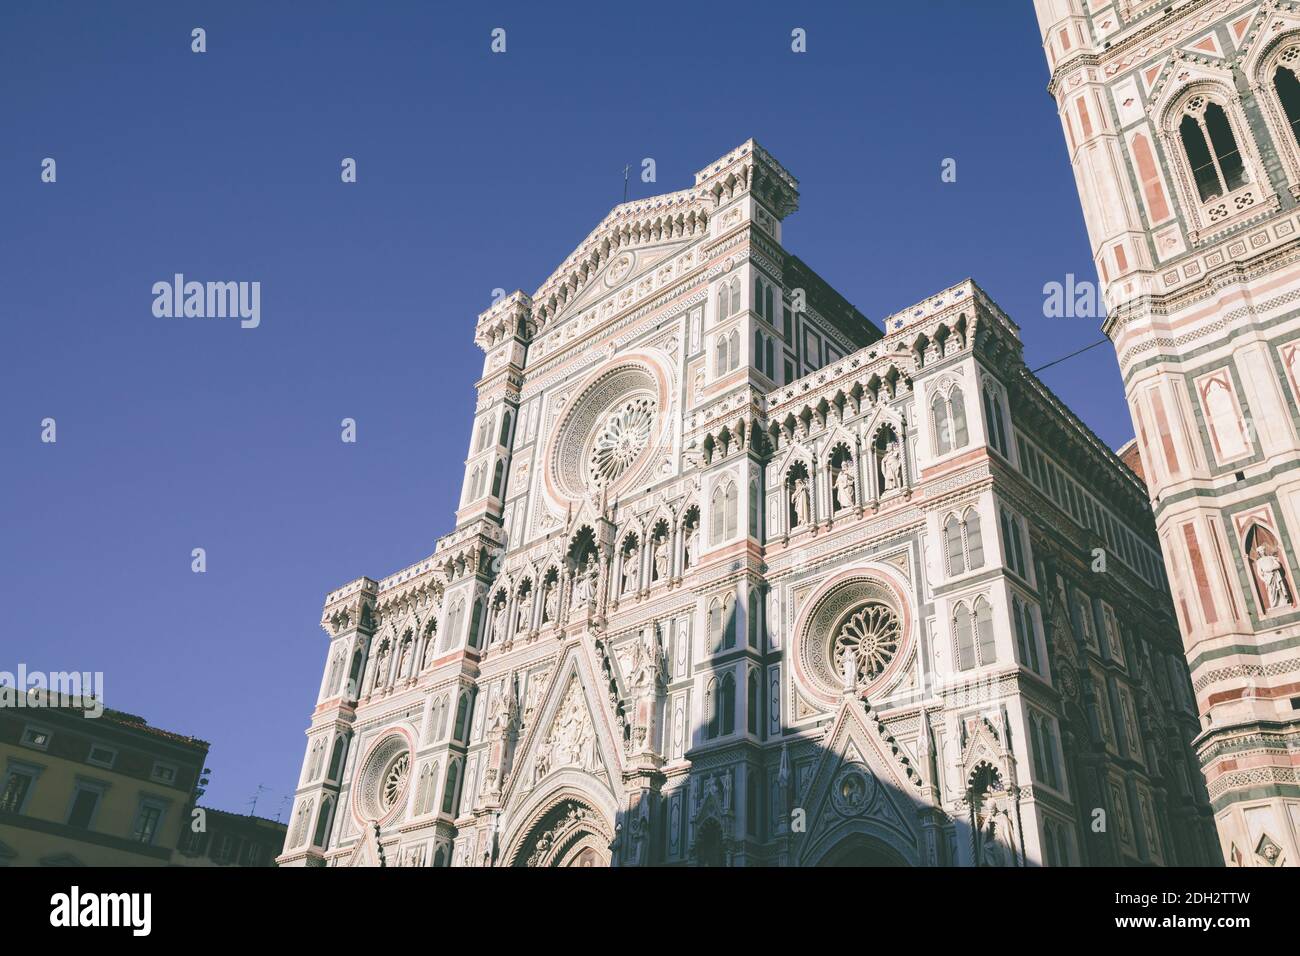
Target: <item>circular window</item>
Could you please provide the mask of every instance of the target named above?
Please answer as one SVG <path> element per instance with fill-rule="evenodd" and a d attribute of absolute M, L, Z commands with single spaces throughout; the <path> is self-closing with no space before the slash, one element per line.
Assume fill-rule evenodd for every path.
<path fill-rule="evenodd" d="M 896 655 L 901 641 L 901 625 L 892 608 L 878 601 L 868 601 L 853 610 L 843 619 L 834 633 L 830 649 L 832 660 L 840 664 L 840 674 L 845 685 L 851 678 L 857 690 L 864 690 L 880 676 Z"/>
<path fill-rule="evenodd" d="M 400 806 L 405 796 L 410 773 L 411 755 L 406 738 L 400 734 L 392 734 L 375 746 L 366 760 L 360 773 L 355 806 L 365 820 L 378 820 L 387 816 Z"/>
<path fill-rule="evenodd" d="M 581 500 L 598 488 L 612 489 L 616 485 L 630 482 L 645 469 L 661 436 L 666 395 L 654 370 L 642 361 L 628 361 L 599 375 L 569 402 L 553 436 L 549 456 L 549 477 L 554 491 L 571 500 Z"/>
<path fill-rule="evenodd" d="M 608 414 L 595 435 L 589 458 L 589 477 L 595 485 L 604 485 L 616 480 L 635 462 L 650 441 L 655 419 L 655 400 L 648 396 L 641 396 L 621 404 Z"/>
<path fill-rule="evenodd" d="M 910 654 L 910 626 L 905 597 L 886 578 L 868 570 L 847 571 L 828 580 L 809 601 L 797 624 L 796 674 L 805 688 L 829 706 L 849 689 L 860 698 L 891 683 Z"/>

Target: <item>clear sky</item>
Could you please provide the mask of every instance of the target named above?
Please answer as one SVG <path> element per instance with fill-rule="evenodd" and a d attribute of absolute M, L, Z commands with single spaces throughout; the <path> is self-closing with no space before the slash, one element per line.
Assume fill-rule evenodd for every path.
<path fill-rule="evenodd" d="M 753 136 L 801 181 L 801 209 L 785 222 L 785 244 L 874 320 L 971 275 L 1020 323 L 1029 365 L 1038 366 L 1100 338 L 1098 319 L 1043 318 L 1044 283 L 1095 277 L 1031 4 L 1014 0 L 910 0 L 905 4 L 687 3 L 166 2 L 58 3 L 7 0 L 0 7 L 0 346 L 6 359 L 0 408 L 0 669 L 104 671 L 106 704 L 212 742 L 209 805 L 244 812 L 259 784 L 269 788 L 256 809 L 273 817 L 295 785 L 327 645 L 318 623 L 324 593 L 363 574 L 378 578 L 427 556 L 452 525 L 482 357 L 471 336 L 494 288 L 534 290 L 622 197 L 624 165 L 655 159 L 658 183 L 631 182 L 631 198 L 688 188 L 696 170 Z M 1132 436 L 1116 363 L 1108 344 L 1042 373 L 1045 381 L 1113 448 Z M 261 325 L 154 317 L 152 286 L 178 272 L 196 280 L 261 282 Z M 357 159 L 358 183 L 340 182 L 342 158 Z M 492 28 L 506 29 L 507 53 L 489 52 Z M 207 53 L 190 52 L 193 27 L 207 29 Z M 357 420 L 357 443 L 340 441 L 342 418 Z M 808 53 L 791 53 L 793 28 L 806 29 Z M 42 419 L 56 419 L 57 443 L 41 443 Z M 40 182 L 43 158 L 57 160 L 57 182 Z M 207 573 L 191 572 L 192 549 L 206 549 Z M 940 181 L 945 158 L 957 160 L 957 182 Z"/>

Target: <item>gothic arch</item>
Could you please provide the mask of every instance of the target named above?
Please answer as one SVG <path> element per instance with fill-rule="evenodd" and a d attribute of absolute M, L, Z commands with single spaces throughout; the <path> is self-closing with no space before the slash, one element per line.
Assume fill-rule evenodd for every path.
<path fill-rule="evenodd" d="M 503 830 L 500 861 L 502 865 L 519 867 L 530 866 L 562 866 L 571 862 L 587 848 L 596 849 L 603 857 L 603 865 L 608 865 L 610 844 L 614 837 L 613 820 L 617 819 L 618 808 L 612 793 L 592 786 L 592 778 L 577 771 L 566 771 L 550 789 L 533 795 L 521 805 Z"/>

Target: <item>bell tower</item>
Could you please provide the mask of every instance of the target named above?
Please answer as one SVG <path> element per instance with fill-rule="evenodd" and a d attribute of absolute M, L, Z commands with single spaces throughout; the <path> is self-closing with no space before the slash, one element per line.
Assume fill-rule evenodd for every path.
<path fill-rule="evenodd" d="M 1194 743 L 1213 806 L 1225 863 L 1252 866 L 1294 865 L 1300 857 L 1300 602 L 1296 589 L 1300 512 L 1300 123 L 1300 15 L 1282 3 L 1181 0 L 1034 0 L 1051 75 L 1048 88 L 1058 107 L 1107 313 L 1102 327 L 1116 348 L 1190 670 L 1202 729 Z"/>

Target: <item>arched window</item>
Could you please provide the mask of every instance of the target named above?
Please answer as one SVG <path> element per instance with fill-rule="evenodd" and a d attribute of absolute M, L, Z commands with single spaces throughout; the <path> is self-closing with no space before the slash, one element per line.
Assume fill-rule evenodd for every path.
<path fill-rule="evenodd" d="M 723 675 L 719 683 L 718 696 L 718 705 L 720 712 L 720 732 L 724 736 L 734 733 L 735 727 L 736 686 L 734 674 L 728 673 Z"/>
<path fill-rule="evenodd" d="M 296 817 L 290 846 L 299 847 L 307 837 L 307 831 L 315 805 L 314 800 L 309 799 L 300 806 Z"/>
<path fill-rule="evenodd" d="M 982 532 L 979 514 L 973 508 L 967 510 L 963 516 L 963 522 L 966 538 L 967 565 L 971 569 L 981 568 L 984 563 L 984 557 L 982 541 Z"/>
<path fill-rule="evenodd" d="M 467 725 L 469 712 L 469 695 L 467 691 L 461 693 L 458 702 L 453 734 L 455 741 L 464 742 L 466 738 Z"/>
<path fill-rule="evenodd" d="M 1300 82 L 1297 78 L 1295 68 L 1297 47 L 1285 52 L 1274 74 L 1273 83 L 1279 102 L 1282 107 L 1296 143 L 1300 146 Z"/>
<path fill-rule="evenodd" d="M 751 589 L 749 593 L 749 600 L 747 612 L 747 629 L 749 646 L 757 648 L 761 647 L 760 634 L 761 597 L 758 589 Z"/>
<path fill-rule="evenodd" d="M 328 779 L 336 781 L 339 779 L 345 747 L 345 739 L 340 736 L 335 741 L 329 764 Z"/>
<path fill-rule="evenodd" d="M 945 548 L 949 575 L 957 575 L 966 571 L 960 523 L 955 515 L 950 515 L 944 525 Z"/>
<path fill-rule="evenodd" d="M 733 649 L 736 645 L 736 637 L 737 633 L 735 599 L 733 594 L 726 594 L 722 600 L 723 632 L 723 650 Z"/>
<path fill-rule="evenodd" d="M 1031 607 L 1017 597 L 1013 597 L 1013 613 L 1020 649 L 1022 663 L 1036 673 L 1040 673 L 1038 648 L 1034 616 Z"/>
<path fill-rule="evenodd" d="M 725 522 L 724 533 L 727 538 L 732 538 L 737 534 L 738 526 L 738 493 L 736 483 L 728 482 L 725 491 Z"/>
<path fill-rule="evenodd" d="M 354 652 L 348 678 L 348 685 L 345 692 L 348 699 L 355 699 L 359 692 L 362 669 L 364 661 L 363 651 L 359 648 Z"/>
<path fill-rule="evenodd" d="M 509 448 L 509 443 L 512 420 L 512 415 L 510 411 L 506 410 L 503 415 L 499 438 L 499 444 Z"/>
<path fill-rule="evenodd" d="M 988 601 L 981 597 L 976 599 L 975 606 L 975 626 L 980 666 L 986 665 L 996 660 L 996 653 L 992 622 L 992 611 Z"/>
<path fill-rule="evenodd" d="M 333 801 L 329 796 L 322 801 L 313 838 L 312 845 L 324 849 L 328 849 L 328 839 L 333 809 Z"/>
<path fill-rule="evenodd" d="M 734 276 L 730 283 L 730 310 L 729 314 L 734 314 L 739 312 L 741 307 L 741 286 L 739 276 Z"/>
<path fill-rule="evenodd" d="M 729 348 L 729 342 L 728 338 L 725 334 L 719 336 L 716 341 L 715 350 L 715 376 L 720 376 L 726 373 L 730 369 Z"/>
<path fill-rule="evenodd" d="M 959 604 L 954 616 L 954 627 L 956 642 L 956 664 L 959 671 L 969 670 L 975 666 L 975 655 L 972 619 L 969 609 L 963 604 Z"/>
<path fill-rule="evenodd" d="M 725 281 L 719 287 L 718 294 L 717 319 L 722 320 L 729 316 L 731 309 L 729 284 Z"/>
<path fill-rule="evenodd" d="M 478 649 L 480 638 L 480 628 L 482 621 L 484 608 L 483 599 L 479 598 L 474 601 L 471 620 L 467 638 L 467 646 L 471 648 Z"/>
<path fill-rule="evenodd" d="M 1195 95 L 1188 100 L 1179 124 L 1179 136 L 1189 163 L 1201 202 L 1208 202 L 1246 184 L 1247 180 L 1245 168 L 1229 121 L 1223 107 L 1201 95 Z"/>
<path fill-rule="evenodd" d="M 760 371 L 764 370 L 763 360 L 764 356 L 764 337 L 761 331 L 756 329 L 754 333 L 754 346 L 753 363 Z"/>
<path fill-rule="evenodd" d="M 989 444 L 1004 457 L 1008 457 L 1008 449 L 1005 432 L 1002 408 L 1000 399 L 989 387 L 983 390 L 984 409 L 986 421 L 986 428 Z"/>
<path fill-rule="evenodd" d="M 729 364 L 728 371 L 732 371 L 739 367 L 740 361 L 740 347 L 738 331 L 733 330 L 729 337 L 729 344 L 728 348 L 729 360 Z"/>
<path fill-rule="evenodd" d="M 761 279 L 755 276 L 754 285 L 754 292 L 753 311 L 761 315 L 763 314 L 764 300 L 763 292 L 765 291 Z"/>
<path fill-rule="evenodd" d="M 758 670 L 750 670 L 747 683 L 747 728 L 749 733 L 758 736 L 760 723 L 760 715 L 759 711 L 760 703 Z"/>
<path fill-rule="evenodd" d="M 774 317 L 773 306 L 774 299 L 772 286 L 767 286 L 764 291 L 764 316 L 771 323 Z"/>
<path fill-rule="evenodd" d="M 718 680 L 710 679 L 706 686 L 704 701 L 704 715 L 705 735 L 706 739 L 714 739 L 718 737 L 720 732 L 720 725 L 718 695 Z"/>
<path fill-rule="evenodd" d="M 723 631 L 724 626 L 723 615 L 723 607 L 720 599 L 716 598 L 710 600 L 707 627 L 710 644 L 713 654 L 722 651 Z"/>
<path fill-rule="evenodd" d="M 935 455 L 942 455 L 966 445 L 968 437 L 963 394 L 960 387 L 954 386 L 947 395 L 937 394 L 931 401 L 931 413 Z"/>
<path fill-rule="evenodd" d="M 1027 579 L 1028 573 L 1024 555 L 1023 544 L 1019 519 L 1003 507 L 1001 513 L 1001 522 L 1006 554 L 1006 562 L 1009 568 L 1021 577 Z"/>
<path fill-rule="evenodd" d="M 764 364 L 766 373 L 769 377 L 775 379 L 774 352 L 774 348 L 772 339 L 768 338 L 765 342 Z"/>
<path fill-rule="evenodd" d="M 458 598 L 452 604 L 447 616 L 442 648 L 443 652 L 449 650 L 460 628 L 464 612 L 464 605 L 462 600 Z"/>
<path fill-rule="evenodd" d="M 758 486 L 756 481 L 751 480 L 749 487 L 748 501 L 749 535 L 755 538 L 761 538 L 760 529 L 759 499 Z"/>
<path fill-rule="evenodd" d="M 495 466 L 492 489 L 492 497 L 501 497 L 504 462 L 498 461 Z"/>
<path fill-rule="evenodd" d="M 459 764 L 456 760 L 449 763 L 445 785 L 442 806 L 442 812 L 454 816 L 456 812 L 457 802 L 457 789 L 459 781 Z"/>

